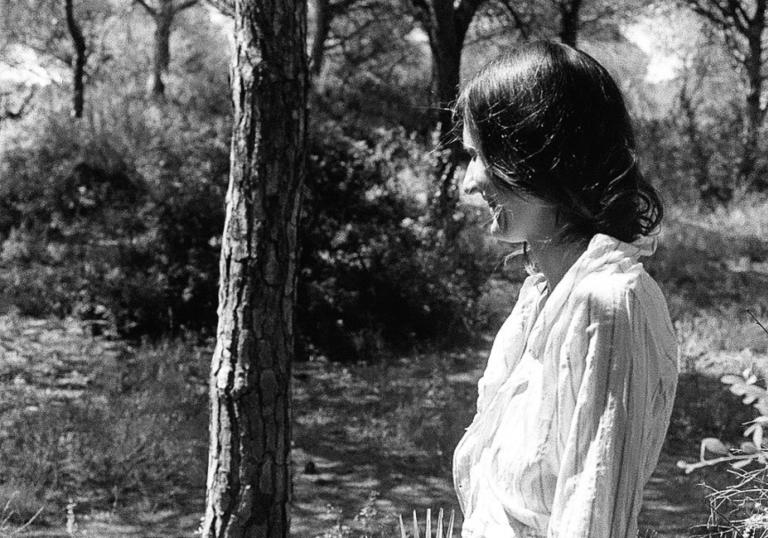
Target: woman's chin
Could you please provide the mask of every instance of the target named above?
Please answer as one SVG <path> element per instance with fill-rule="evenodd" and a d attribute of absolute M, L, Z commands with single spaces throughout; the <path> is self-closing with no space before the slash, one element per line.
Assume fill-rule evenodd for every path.
<path fill-rule="evenodd" d="M 489 230 L 490 235 L 497 241 L 511 244 L 524 242 L 525 240 L 502 230 L 494 222 L 491 226 Z"/>

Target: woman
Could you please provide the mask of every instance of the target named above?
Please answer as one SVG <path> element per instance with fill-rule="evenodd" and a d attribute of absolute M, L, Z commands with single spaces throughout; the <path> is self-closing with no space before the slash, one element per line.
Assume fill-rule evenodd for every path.
<path fill-rule="evenodd" d="M 464 124 L 464 144 L 472 156 L 462 185 L 465 192 L 482 194 L 494 216 L 490 232 L 502 241 L 524 245 L 529 271 L 514 309 L 498 333 L 478 388 L 477 413 L 454 453 L 454 483 L 464 516 L 463 537 L 635 538 L 643 488 L 656 465 L 668 425 L 677 384 L 677 343 L 664 298 L 637 258 L 653 253 L 656 238 L 649 235 L 663 217 L 660 199 L 638 170 L 631 124 L 621 93 L 607 71 L 587 54 L 556 42 L 538 42 L 521 47 L 489 63 L 464 88 L 455 107 Z"/>

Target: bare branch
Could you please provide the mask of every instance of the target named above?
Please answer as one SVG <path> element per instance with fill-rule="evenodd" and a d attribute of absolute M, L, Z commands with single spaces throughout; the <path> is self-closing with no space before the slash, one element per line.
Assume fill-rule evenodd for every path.
<path fill-rule="evenodd" d="M 173 11 L 174 15 L 180 12 L 190 8 L 194 6 L 198 3 L 199 0 L 186 0 L 174 8 Z"/>
<path fill-rule="evenodd" d="M 221 13 L 226 16 L 230 17 L 234 17 L 235 11 L 233 0 L 206 0 L 208 4 L 215 8 Z"/>
<path fill-rule="evenodd" d="M 520 33 L 523 40 L 527 41 L 530 36 L 530 25 L 524 21 L 522 17 L 509 0 L 499 0 L 502 6 L 504 6 L 514 23 L 516 28 Z"/>
<path fill-rule="evenodd" d="M 728 26 L 728 22 L 720 16 L 719 12 L 712 9 L 712 3 L 707 0 L 686 0 L 686 2 L 695 13 L 701 16 L 719 27 Z"/>
<path fill-rule="evenodd" d="M 728 0 L 730 9 L 733 11 L 735 21 L 739 24 L 740 28 L 745 28 L 749 25 L 750 19 L 744 8 L 739 0 Z"/>
<path fill-rule="evenodd" d="M 155 16 L 157 13 L 156 9 L 151 6 L 147 4 L 145 0 L 134 0 L 134 3 L 136 3 L 143 7 L 143 8 L 153 16 Z"/>
<path fill-rule="evenodd" d="M 455 17 L 457 28 L 460 29 L 462 34 L 466 32 L 477 10 L 484 0 L 462 0 L 455 10 Z"/>
<path fill-rule="evenodd" d="M 333 3 L 329 3 L 328 8 L 329 12 L 335 15 L 343 13 L 357 2 L 361 0 L 340 0 Z"/>

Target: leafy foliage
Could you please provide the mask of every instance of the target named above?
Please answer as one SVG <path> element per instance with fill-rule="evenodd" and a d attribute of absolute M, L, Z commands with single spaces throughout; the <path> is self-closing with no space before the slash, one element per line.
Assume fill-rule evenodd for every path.
<path fill-rule="evenodd" d="M 441 231 L 426 215 L 422 198 L 429 184 L 430 156 L 422 143 L 402 130 L 383 130 L 373 133 L 369 140 L 355 140 L 331 125 L 319 127 L 313 139 L 301 230 L 303 248 L 299 301 L 299 320 L 304 336 L 324 353 L 336 358 L 369 358 L 384 341 L 387 348 L 404 349 L 417 344 L 440 343 L 455 344 L 469 338 L 478 320 L 473 315 L 475 305 L 492 268 L 491 252 L 477 236 L 482 230 L 467 230 L 456 245 L 446 248 Z M 421 193 L 407 192 L 419 185 L 423 188 Z"/>
<path fill-rule="evenodd" d="M 758 378 L 751 369 L 746 369 L 739 375 L 729 374 L 722 376 L 721 382 L 729 386 L 729 391 L 741 397 L 744 404 L 752 405 L 761 415 L 745 424 L 744 437 L 751 437 L 751 441 L 743 441 L 738 447 L 731 448 L 716 437 L 708 437 L 701 440 L 699 462 L 691 463 L 681 460 L 677 464 L 689 474 L 697 469 L 723 463 L 728 463 L 737 479 L 736 483 L 720 488 L 712 488 L 708 498 L 710 509 L 710 517 L 707 523 L 697 530 L 696 535 L 721 536 L 725 533 L 735 533 L 740 536 L 764 536 L 768 530 L 768 447 L 764 440 L 764 430 L 768 425 L 768 391 L 757 384 Z"/>
<path fill-rule="evenodd" d="M 191 127 L 174 123 L 171 117 L 160 118 L 160 125 L 153 127 L 148 112 L 141 127 L 150 132 L 143 150 L 156 156 L 157 164 L 149 169 L 131 152 L 126 152 L 120 137 L 115 135 L 125 123 L 107 131 L 78 125 L 54 113 L 34 129 L 32 142 L 10 146 L 5 152 L 0 198 L 3 214 L 0 233 L 4 236 L 0 285 L 5 295 L 25 313 L 35 315 L 76 313 L 86 319 L 107 323 L 123 335 L 156 334 L 186 328 L 210 331 L 214 321 L 218 255 L 216 241 L 223 218 L 223 200 L 228 164 L 226 145 L 210 144 L 210 139 L 223 136 L 214 126 Z"/>

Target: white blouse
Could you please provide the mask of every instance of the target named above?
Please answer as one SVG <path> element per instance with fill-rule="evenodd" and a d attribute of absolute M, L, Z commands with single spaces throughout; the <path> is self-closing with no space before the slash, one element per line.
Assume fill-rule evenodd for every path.
<path fill-rule="evenodd" d="M 637 258 L 654 252 L 657 240 L 646 236 L 630 244 L 599 233 L 549 295 L 543 275 L 531 275 L 525 280 L 515 307 L 495 338 L 485 372 L 478 384 L 477 414 L 456 448 L 453 459 L 454 484 L 464 517 L 463 538 L 561 537 L 566 538 L 635 538 L 644 487 L 654 470 L 667 431 L 677 385 L 678 346 L 664 297 L 655 281 L 648 275 Z"/>

